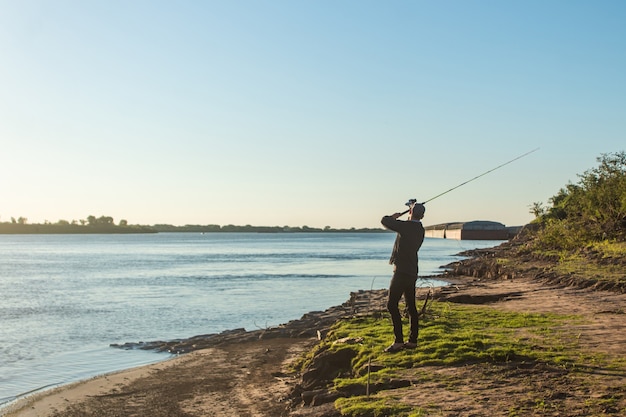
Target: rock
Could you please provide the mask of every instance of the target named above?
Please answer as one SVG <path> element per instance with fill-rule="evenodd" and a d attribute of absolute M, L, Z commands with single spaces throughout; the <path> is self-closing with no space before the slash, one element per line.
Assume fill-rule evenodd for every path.
<path fill-rule="evenodd" d="M 346 337 L 337 340 L 333 342 L 333 345 L 340 344 L 358 344 L 362 343 L 364 339 L 362 337 L 356 338 Z"/>
<path fill-rule="evenodd" d="M 306 390 L 310 390 L 316 388 L 324 387 L 328 384 L 335 378 L 345 372 L 351 370 L 351 362 L 357 353 L 354 349 L 347 348 L 334 351 L 326 351 L 322 352 L 315 357 L 311 363 L 303 373 L 302 378 L 302 387 Z"/>
<path fill-rule="evenodd" d="M 374 314 L 386 311 L 387 290 L 373 290 L 367 291 L 361 290 L 356 292 L 352 292 L 348 301 L 339 306 L 333 306 L 324 311 L 315 311 L 304 314 L 301 318 L 275 327 L 251 331 L 247 331 L 243 328 L 229 330 L 216 334 L 206 334 L 194 336 L 187 339 L 178 339 L 167 341 L 139 342 L 129 342 L 122 344 L 111 344 L 110 346 L 115 348 L 153 350 L 175 354 L 181 354 L 218 345 L 222 343 L 233 341 L 244 341 L 285 337 L 290 338 L 317 338 L 321 341 L 326 335 L 331 325 L 340 319 Z"/>

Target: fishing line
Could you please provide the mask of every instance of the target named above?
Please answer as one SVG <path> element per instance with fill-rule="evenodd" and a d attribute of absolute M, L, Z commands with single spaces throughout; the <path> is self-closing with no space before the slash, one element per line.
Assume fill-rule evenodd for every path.
<path fill-rule="evenodd" d="M 460 184 L 423 202 L 422 204 L 425 204 L 452 191 L 477 179 L 509 164 L 530 154 L 540 149 L 536 148 L 504 163 L 483 173 Z"/>

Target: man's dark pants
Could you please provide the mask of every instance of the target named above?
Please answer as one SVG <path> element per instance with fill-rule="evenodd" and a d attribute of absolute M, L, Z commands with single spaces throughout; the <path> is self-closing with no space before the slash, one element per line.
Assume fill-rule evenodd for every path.
<path fill-rule="evenodd" d="M 408 341 L 412 343 L 417 343 L 419 324 L 418 314 L 415 299 L 415 287 L 417 276 L 411 275 L 396 271 L 394 273 L 390 284 L 387 308 L 391 315 L 394 331 L 395 343 L 403 343 L 402 317 L 398 306 L 401 298 L 403 295 L 407 306 L 410 318 L 410 333 Z"/>

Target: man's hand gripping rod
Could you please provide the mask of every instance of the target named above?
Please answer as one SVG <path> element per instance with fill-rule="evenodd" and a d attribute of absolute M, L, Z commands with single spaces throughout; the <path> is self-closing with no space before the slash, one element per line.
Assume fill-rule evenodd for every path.
<path fill-rule="evenodd" d="M 404 211 L 405 212 L 400 213 L 400 217 L 401 216 L 409 212 L 413 207 L 416 204 L 417 200 L 415 199 L 410 199 L 405 205 L 409 207 L 410 208 Z"/>

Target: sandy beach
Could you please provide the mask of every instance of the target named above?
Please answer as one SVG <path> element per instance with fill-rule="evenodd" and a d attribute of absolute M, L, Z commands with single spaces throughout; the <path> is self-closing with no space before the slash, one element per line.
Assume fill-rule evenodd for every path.
<path fill-rule="evenodd" d="M 341 317 L 384 311 L 385 290 L 355 292 L 345 304 L 295 320 L 278 329 L 250 332 L 241 331 L 213 340 L 191 339 L 172 347 L 191 352 L 163 362 L 102 376 L 24 398 L 13 404 L 5 413 L 5 417 L 165 416 L 254 416 L 339 416 L 332 402 L 316 406 L 294 404 L 293 393 L 301 378 L 288 365 L 314 346 L 333 322 Z M 604 368 L 590 363 L 582 373 L 537 365 L 505 368 L 482 364 L 432 368 L 431 372 L 446 376 L 448 384 L 424 383 L 392 392 L 405 403 L 418 408 L 427 403 L 435 407 L 437 416 L 466 416 L 509 415 L 510 411 L 532 403 L 533 415 L 556 416 L 620 415 L 626 408 L 626 369 Z M 586 319 L 578 324 L 569 324 L 559 330 L 576 336 L 580 347 L 586 352 L 617 358 L 626 358 L 626 295 L 621 291 L 609 291 L 552 283 L 529 274 L 489 278 L 473 276 L 456 276 L 449 286 L 434 289 L 434 298 L 455 303 L 480 304 L 504 311 L 577 315 Z M 551 406 L 535 405 L 542 398 L 548 398 Z"/>

